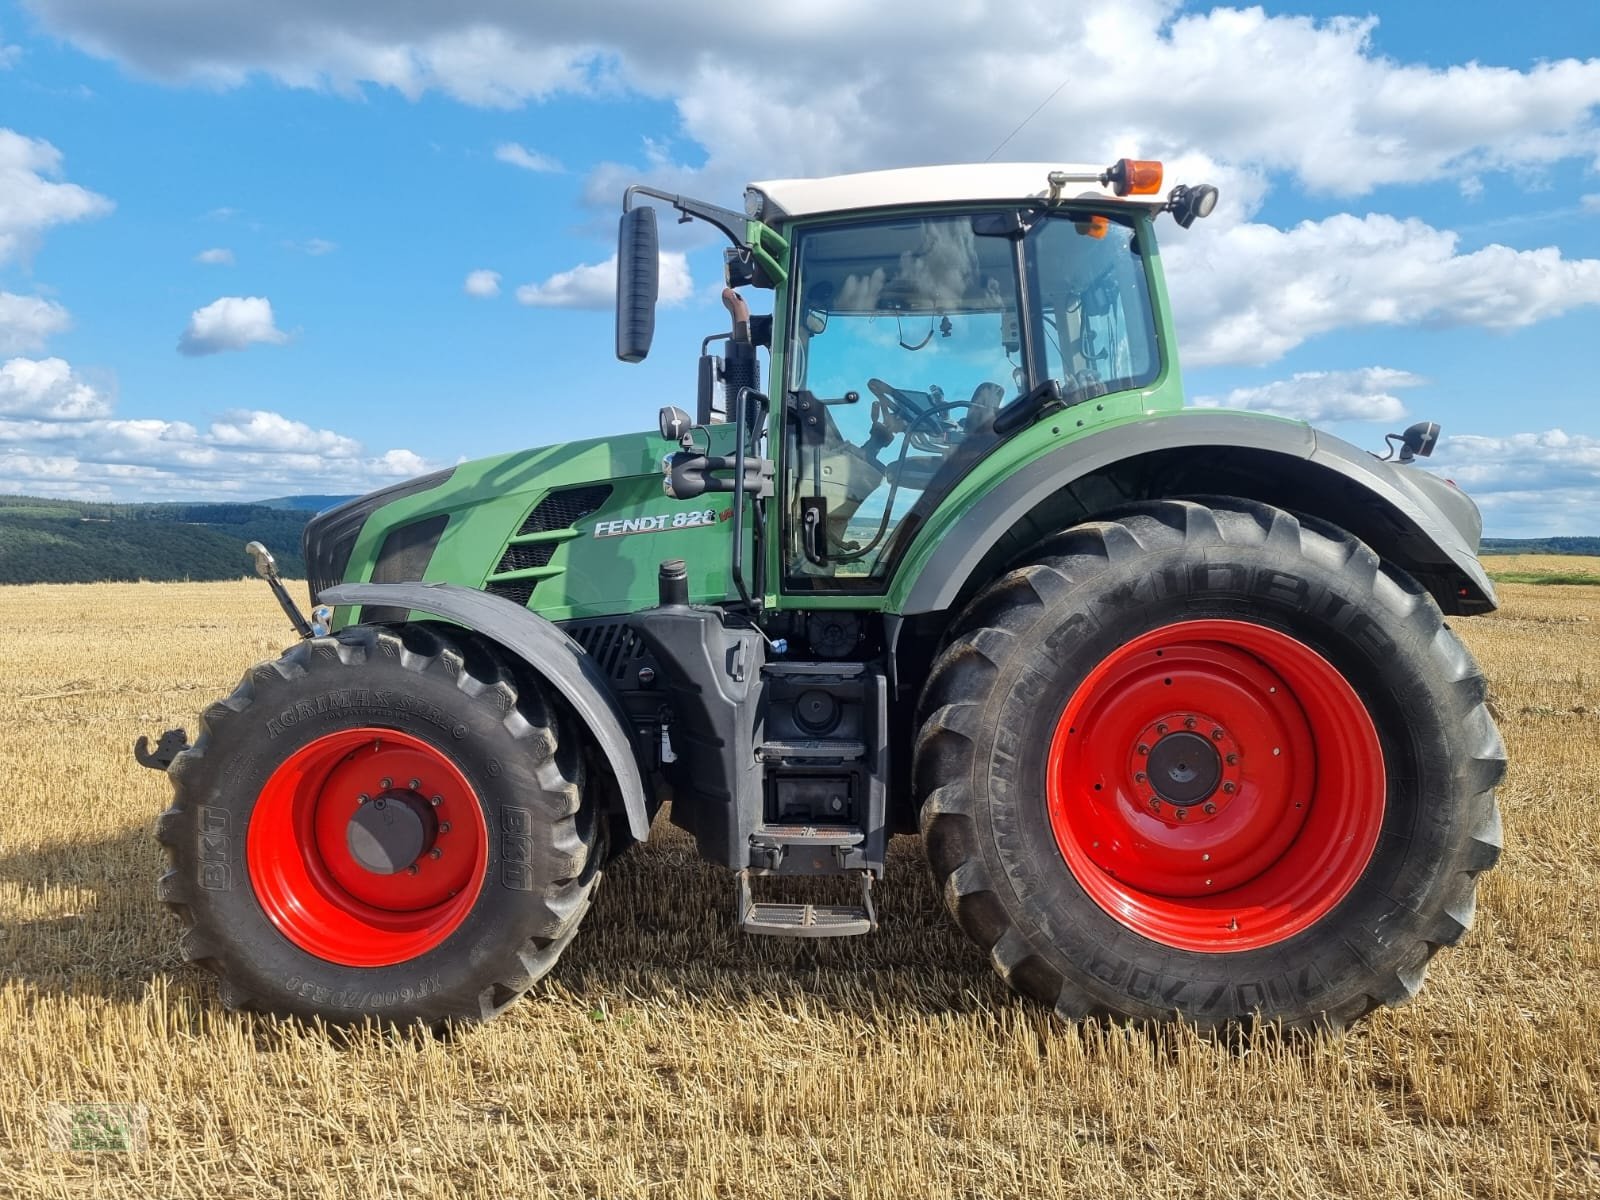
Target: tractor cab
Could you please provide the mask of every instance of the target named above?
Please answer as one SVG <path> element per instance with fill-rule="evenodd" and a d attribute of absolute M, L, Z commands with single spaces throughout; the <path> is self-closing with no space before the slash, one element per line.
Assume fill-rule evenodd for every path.
<path fill-rule="evenodd" d="M 733 419 L 741 403 L 759 405 L 761 420 L 746 410 L 745 429 L 766 435 L 778 503 L 753 521 L 759 539 L 773 528 L 776 545 L 755 547 L 761 578 L 778 577 L 778 596 L 883 593 L 919 529 L 981 460 L 1043 416 L 1120 394 L 1136 398 L 1116 410 L 1145 412 L 1181 407 L 1152 229 L 1155 214 L 1171 210 L 1185 226 L 1212 209 L 1216 189 L 1179 187 L 1160 200 L 1161 164 L 1126 160 L 1104 170 L 1008 164 L 967 168 L 920 168 L 754 185 L 747 194 L 747 216 L 643 188 L 629 189 L 619 242 L 618 355 L 636 362 L 648 352 L 657 250 L 653 210 L 637 202 L 651 196 L 721 228 L 735 244 L 726 254 L 732 332 L 706 341 L 726 341 L 725 356 L 702 356 L 697 424 L 703 429 Z M 732 490 L 733 455 L 708 469 L 697 439 L 671 416 L 661 430 L 684 449 L 666 462 L 668 494 L 686 500 L 705 491 Z M 775 291 L 775 313 L 752 319 L 735 288 L 748 284 Z M 770 349 L 777 404 L 759 390 L 758 346 Z M 735 580 L 744 590 L 744 563 L 735 562 Z M 761 458 L 753 439 L 746 454 Z"/>

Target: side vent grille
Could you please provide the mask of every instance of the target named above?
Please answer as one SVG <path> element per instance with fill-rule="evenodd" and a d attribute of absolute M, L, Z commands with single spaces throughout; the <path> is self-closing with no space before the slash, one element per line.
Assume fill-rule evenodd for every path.
<path fill-rule="evenodd" d="M 611 484 L 601 484 L 551 492 L 531 511 L 518 532 L 518 536 L 569 528 L 604 505 L 612 493 Z"/>
<path fill-rule="evenodd" d="M 489 593 L 511 601 L 520 606 L 526 606 L 535 589 L 537 580 L 513 580 L 501 582 L 489 583 L 484 590 Z"/>
<path fill-rule="evenodd" d="M 509 547 L 496 567 L 495 573 L 499 574 L 547 566 L 551 559 L 558 543 L 554 542 L 528 544 L 519 544 Z"/>
<path fill-rule="evenodd" d="M 626 623 L 613 621 L 567 626 L 567 631 L 585 650 L 609 677 L 619 680 L 626 678 L 635 663 L 646 655 L 645 644 Z"/>

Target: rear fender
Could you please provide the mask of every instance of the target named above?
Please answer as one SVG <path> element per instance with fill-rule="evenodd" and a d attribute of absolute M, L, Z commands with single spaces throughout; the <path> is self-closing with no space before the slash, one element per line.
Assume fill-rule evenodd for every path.
<path fill-rule="evenodd" d="M 641 769 L 627 716 L 610 690 L 605 676 L 579 644 L 544 617 L 501 598 L 472 589 L 441 583 L 354 584 L 325 588 L 318 599 L 325 605 L 374 605 L 441 618 L 478 633 L 514 655 L 558 691 L 584 723 L 611 768 L 627 814 L 631 835 L 640 842 L 648 838 L 649 822 Z"/>
<path fill-rule="evenodd" d="M 1133 500 L 1227 493 L 1335 524 L 1370 545 L 1380 556 L 1416 576 L 1447 613 L 1466 614 L 1492 611 L 1496 603 L 1493 586 L 1476 555 L 1481 523 L 1476 506 L 1454 486 L 1418 466 L 1393 464 L 1301 423 L 1241 412 L 1191 409 L 1108 427 L 1057 446 L 999 479 L 978 498 L 941 520 L 938 512 L 921 532 L 890 595 L 889 611 L 907 615 L 948 611 L 1041 538 Z"/>

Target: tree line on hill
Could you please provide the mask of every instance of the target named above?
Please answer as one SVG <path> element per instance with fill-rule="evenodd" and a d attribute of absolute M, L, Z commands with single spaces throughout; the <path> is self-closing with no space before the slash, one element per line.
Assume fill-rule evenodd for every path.
<path fill-rule="evenodd" d="M 260 503 L 121 504 L 0 496 L 0 584 L 61 582 L 223 580 L 249 574 L 254 570 L 243 545 L 255 539 L 270 547 L 284 576 L 303 579 L 306 568 L 301 553 L 301 533 L 315 510 L 345 497 L 294 497 Z"/>

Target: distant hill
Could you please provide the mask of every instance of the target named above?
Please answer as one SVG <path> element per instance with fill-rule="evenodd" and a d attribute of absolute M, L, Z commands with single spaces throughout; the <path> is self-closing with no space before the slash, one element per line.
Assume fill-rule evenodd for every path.
<path fill-rule="evenodd" d="M 232 579 L 251 572 L 252 565 L 243 548 L 247 541 L 260 540 L 272 550 L 285 577 L 304 578 L 305 566 L 300 549 L 302 528 L 315 510 L 311 505 L 290 505 L 286 501 L 338 501 L 341 497 L 288 497 L 281 508 L 263 504 L 110 504 L 0 495 L 0 583 L 207 580 Z"/>
<path fill-rule="evenodd" d="M 257 506 L 284 510 L 305 510 L 314 513 L 333 507 L 355 497 L 351 495 L 317 495 L 307 494 L 268 499 L 254 502 Z"/>
<path fill-rule="evenodd" d="M 1522 539 L 1483 538 L 1480 550 L 1480 555 L 1530 554 L 1600 555 L 1600 536 L 1578 536 Z"/>

